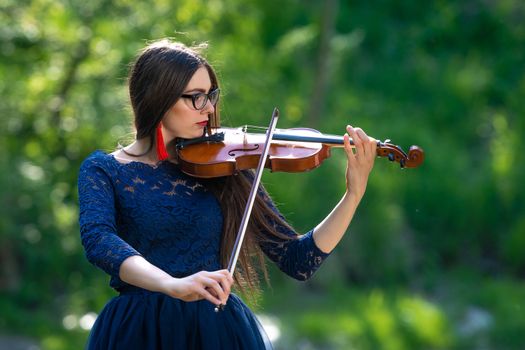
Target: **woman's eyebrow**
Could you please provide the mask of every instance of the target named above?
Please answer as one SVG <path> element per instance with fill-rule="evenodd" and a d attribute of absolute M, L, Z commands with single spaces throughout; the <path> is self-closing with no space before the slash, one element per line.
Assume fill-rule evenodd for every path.
<path fill-rule="evenodd" d="M 201 88 L 195 88 L 186 90 L 184 91 L 188 92 L 198 92 L 207 93 L 208 90 Z"/>

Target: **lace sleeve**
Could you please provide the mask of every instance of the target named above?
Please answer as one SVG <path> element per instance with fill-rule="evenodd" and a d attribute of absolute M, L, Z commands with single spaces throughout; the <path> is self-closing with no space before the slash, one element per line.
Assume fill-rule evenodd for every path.
<path fill-rule="evenodd" d="M 330 254 L 322 252 L 317 246 L 313 238 L 313 230 L 310 231 L 303 235 L 299 235 L 290 228 L 271 220 L 271 224 L 279 232 L 291 237 L 291 240 L 277 240 L 272 238 L 271 241 L 261 244 L 261 249 L 272 261 L 276 263 L 280 270 L 284 272 L 288 275 L 298 280 L 304 281 L 310 278 Z M 271 209 L 284 220 L 284 219 L 273 202 L 263 189 L 260 194 Z"/>
<path fill-rule="evenodd" d="M 137 251 L 117 235 L 115 200 L 114 190 L 103 160 L 91 157 L 84 161 L 80 169 L 78 181 L 79 203 L 79 219 L 81 239 L 85 250 L 87 259 L 93 264 L 112 276 L 118 278 L 120 266 L 125 259 L 134 255 L 140 255 Z"/>

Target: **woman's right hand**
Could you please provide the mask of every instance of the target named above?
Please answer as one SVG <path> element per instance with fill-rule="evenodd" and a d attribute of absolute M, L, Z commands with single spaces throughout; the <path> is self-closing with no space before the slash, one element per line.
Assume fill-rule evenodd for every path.
<path fill-rule="evenodd" d="M 205 299 L 216 305 L 226 305 L 231 289 L 233 283 L 233 279 L 229 271 L 225 269 L 211 272 L 205 271 L 201 271 L 192 275 L 182 278 L 170 278 L 163 283 L 163 292 L 169 296 L 189 302 Z"/>

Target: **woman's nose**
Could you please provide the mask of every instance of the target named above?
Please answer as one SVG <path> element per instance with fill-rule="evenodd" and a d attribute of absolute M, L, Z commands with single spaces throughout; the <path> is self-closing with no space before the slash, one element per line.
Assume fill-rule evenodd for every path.
<path fill-rule="evenodd" d="M 201 110 L 206 113 L 204 114 L 209 114 L 214 113 L 215 109 L 215 106 L 211 103 L 212 102 L 208 99 L 203 109 Z"/>

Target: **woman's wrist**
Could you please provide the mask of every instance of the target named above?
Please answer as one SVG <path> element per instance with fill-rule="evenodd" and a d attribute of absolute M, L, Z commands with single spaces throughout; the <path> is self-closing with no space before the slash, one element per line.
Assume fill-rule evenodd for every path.
<path fill-rule="evenodd" d="M 173 297 L 177 297 L 176 292 L 177 288 L 173 287 L 178 283 L 178 279 L 169 275 L 166 276 L 164 276 L 160 277 L 157 283 L 158 291 L 162 293 Z"/>
<path fill-rule="evenodd" d="M 347 190 L 344 195 L 342 201 L 343 202 L 347 205 L 354 206 L 352 207 L 357 207 L 359 204 L 362 198 L 362 195 L 359 195 L 351 191 Z"/>

